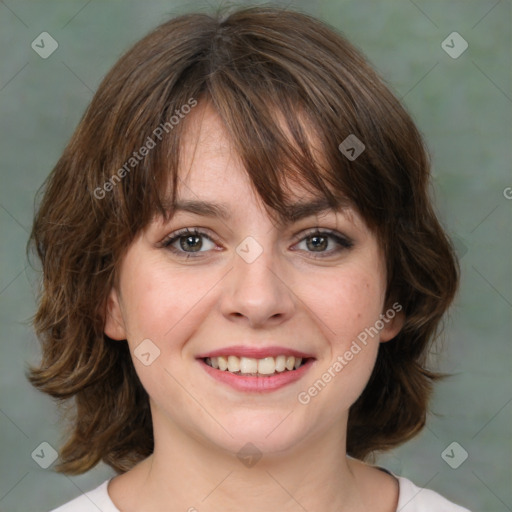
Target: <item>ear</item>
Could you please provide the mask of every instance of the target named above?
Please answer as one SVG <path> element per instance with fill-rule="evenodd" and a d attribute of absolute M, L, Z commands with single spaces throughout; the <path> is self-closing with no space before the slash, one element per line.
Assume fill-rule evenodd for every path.
<path fill-rule="evenodd" d="M 110 338 L 116 340 L 126 340 L 126 330 L 121 308 L 118 291 L 113 287 L 110 292 L 106 304 L 106 310 L 104 332 Z"/>
<path fill-rule="evenodd" d="M 399 303 L 395 302 L 392 307 L 388 308 L 381 316 L 382 321 L 384 325 L 380 332 L 380 342 L 386 342 L 391 340 L 399 333 L 403 326 L 405 321 L 405 315 L 402 307 Z"/>

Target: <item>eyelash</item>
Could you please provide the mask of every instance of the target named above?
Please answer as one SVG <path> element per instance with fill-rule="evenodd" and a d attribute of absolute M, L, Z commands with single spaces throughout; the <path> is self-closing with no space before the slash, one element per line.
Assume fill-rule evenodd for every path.
<path fill-rule="evenodd" d="M 164 248 L 185 259 L 203 257 L 199 256 L 206 251 L 198 251 L 194 253 L 186 252 L 172 247 L 172 244 L 181 238 L 187 236 L 195 236 L 204 237 L 216 244 L 214 239 L 205 232 L 195 228 L 191 229 L 185 228 L 171 234 L 162 241 L 159 245 Z M 294 243 L 298 243 L 314 236 L 330 237 L 339 245 L 338 249 L 316 253 L 313 251 L 307 251 L 315 258 L 324 258 L 353 247 L 353 242 L 346 237 L 329 230 L 314 228 L 299 239 Z"/>

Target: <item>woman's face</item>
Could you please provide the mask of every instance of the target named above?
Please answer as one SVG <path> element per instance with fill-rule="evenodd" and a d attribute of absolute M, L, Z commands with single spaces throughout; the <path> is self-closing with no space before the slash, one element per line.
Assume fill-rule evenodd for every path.
<path fill-rule="evenodd" d="M 111 338 L 128 341 L 136 371 L 151 400 L 155 440 L 179 432 L 207 444 L 236 452 L 249 441 L 263 452 L 285 451 L 325 437 L 328 432 L 344 433 L 349 408 L 362 392 L 372 371 L 380 342 L 394 338 L 401 325 L 401 314 L 386 315 L 384 304 L 386 278 L 384 261 L 375 238 L 355 210 L 322 211 L 289 223 L 273 223 L 255 193 L 214 111 L 207 105 L 201 105 L 187 118 L 187 135 L 184 140 L 180 176 L 179 202 L 186 203 L 168 223 L 156 218 L 132 243 L 120 265 L 119 282 L 109 297 L 105 331 Z M 293 188 L 297 204 L 319 199 L 307 191 Z M 218 215 L 220 207 L 226 216 Z"/>

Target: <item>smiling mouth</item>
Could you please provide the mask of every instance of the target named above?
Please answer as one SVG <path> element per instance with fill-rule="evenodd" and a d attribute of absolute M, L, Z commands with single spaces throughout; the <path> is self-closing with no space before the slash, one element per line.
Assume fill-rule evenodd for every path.
<path fill-rule="evenodd" d="M 291 356 L 281 355 L 274 357 L 267 357 L 259 359 L 244 357 L 239 357 L 231 355 L 229 356 L 207 357 L 203 359 L 206 365 L 218 370 L 223 371 L 242 376 L 263 377 L 270 377 L 280 373 L 284 373 L 293 372 L 308 362 L 310 358 L 304 358 Z"/>

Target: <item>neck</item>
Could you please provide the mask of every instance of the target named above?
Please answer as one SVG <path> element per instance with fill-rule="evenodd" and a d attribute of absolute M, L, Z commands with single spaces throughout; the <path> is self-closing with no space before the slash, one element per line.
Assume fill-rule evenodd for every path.
<path fill-rule="evenodd" d="M 265 454 L 255 464 L 248 458 L 243 462 L 236 456 L 207 443 L 203 440 L 194 438 L 177 428 L 161 424 L 154 417 L 155 446 L 154 453 L 132 470 L 134 486 L 130 486 L 138 506 L 134 507 L 134 500 L 126 498 L 128 510 L 182 510 L 192 512 L 243 510 L 247 512 L 276 511 L 320 510 L 328 512 L 356 511 L 362 503 L 357 475 L 361 464 L 346 457 L 345 440 L 339 433 L 345 430 L 343 425 L 339 425 L 315 439 L 309 438 L 278 454 Z"/>

